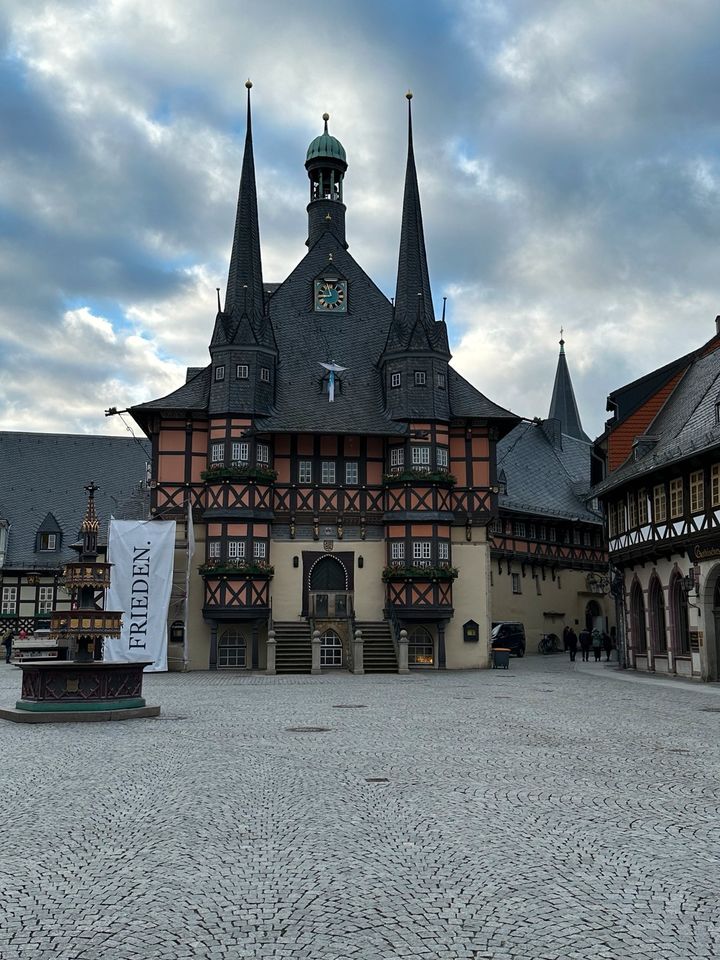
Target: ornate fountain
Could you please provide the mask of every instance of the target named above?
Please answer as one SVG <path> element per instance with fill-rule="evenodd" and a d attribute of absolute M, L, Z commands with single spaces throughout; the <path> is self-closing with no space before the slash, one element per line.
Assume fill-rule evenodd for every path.
<path fill-rule="evenodd" d="M 66 661 L 41 660 L 18 664 L 23 672 L 21 698 L 13 709 L 0 709 L 0 717 L 17 722 L 35 722 L 122 719 L 156 716 L 160 713 L 160 706 L 148 706 L 142 695 L 143 670 L 148 662 L 107 662 L 102 659 L 103 640 L 107 637 L 120 637 L 123 612 L 104 610 L 104 596 L 110 584 L 111 564 L 99 560 L 97 547 L 99 527 L 94 498 L 97 486 L 91 482 L 85 489 L 88 495 L 86 512 L 82 524 L 78 559 L 67 564 L 63 573 L 63 582 L 73 599 L 71 610 L 52 611 L 49 636 L 68 648 L 72 658 Z"/>

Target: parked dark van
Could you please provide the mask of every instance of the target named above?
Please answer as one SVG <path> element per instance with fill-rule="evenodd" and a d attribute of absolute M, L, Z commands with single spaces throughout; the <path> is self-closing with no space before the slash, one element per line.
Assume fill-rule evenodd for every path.
<path fill-rule="evenodd" d="M 523 623 L 506 621 L 493 624 L 491 635 L 491 644 L 493 648 L 498 647 L 507 648 L 518 657 L 523 657 L 525 653 L 526 643 L 525 632 Z"/>

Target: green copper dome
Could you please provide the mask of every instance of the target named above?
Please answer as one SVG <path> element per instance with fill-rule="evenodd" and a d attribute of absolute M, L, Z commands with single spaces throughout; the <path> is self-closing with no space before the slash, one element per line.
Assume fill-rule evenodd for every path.
<path fill-rule="evenodd" d="M 338 139 L 328 133 L 328 125 L 329 115 L 324 113 L 323 118 L 325 122 L 325 126 L 323 134 L 315 138 L 310 144 L 307 151 L 306 162 L 316 158 L 330 158 L 340 160 L 346 164 L 346 153 L 344 148 Z"/>

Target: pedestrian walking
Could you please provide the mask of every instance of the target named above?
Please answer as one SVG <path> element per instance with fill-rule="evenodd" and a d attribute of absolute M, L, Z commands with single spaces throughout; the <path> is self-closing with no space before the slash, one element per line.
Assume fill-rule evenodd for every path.
<path fill-rule="evenodd" d="M 603 631 L 602 636 L 602 647 L 606 654 L 606 662 L 610 661 L 613 644 L 612 639 L 609 634 L 605 631 Z"/>
<path fill-rule="evenodd" d="M 566 625 L 563 629 L 563 650 L 566 651 L 569 649 L 568 642 L 569 633 L 571 628 Z"/>
<path fill-rule="evenodd" d="M 586 626 L 580 633 L 579 638 L 579 642 L 581 649 L 583 662 L 589 661 L 589 652 L 591 644 L 591 636 L 589 631 Z"/>
<path fill-rule="evenodd" d="M 565 640 L 566 644 L 566 648 L 569 652 L 571 662 L 574 662 L 576 658 L 578 639 L 573 629 L 570 627 L 566 629 Z"/>
<path fill-rule="evenodd" d="M 592 630 L 591 640 L 595 662 L 599 662 L 601 660 L 602 648 L 602 636 L 600 631 L 597 628 Z"/>
<path fill-rule="evenodd" d="M 10 663 L 11 659 L 13 632 L 11 628 L 8 628 L 2 637 L 2 642 L 5 647 L 5 662 Z"/>

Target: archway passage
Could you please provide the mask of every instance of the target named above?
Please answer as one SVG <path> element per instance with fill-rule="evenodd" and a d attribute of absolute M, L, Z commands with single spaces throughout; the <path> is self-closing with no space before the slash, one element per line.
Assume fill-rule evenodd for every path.
<path fill-rule="evenodd" d="M 708 657 L 708 680 L 717 681 L 720 679 L 720 572 L 716 580 L 713 595 L 713 608 L 712 608 L 714 632 L 712 655 Z"/>
<path fill-rule="evenodd" d="M 674 656 L 686 657 L 690 655 L 689 621 L 687 599 L 683 584 L 682 576 L 676 572 L 673 576 L 670 586 L 671 624 L 672 648 Z"/>
<path fill-rule="evenodd" d="M 631 591 L 631 619 L 632 641 L 635 654 L 644 655 L 647 653 L 647 639 L 645 617 L 645 613 L 642 590 L 638 582 L 634 581 Z"/>
<path fill-rule="evenodd" d="M 648 601 L 651 639 L 653 654 L 667 655 L 667 639 L 664 594 L 662 587 L 658 578 L 654 575 L 651 579 L 648 595 Z"/>
<path fill-rule="evenodd" d="M 340 592 L 346 590 L 346 572 L 343 564 L 334 557 L 326 556 L 319 560 L 312 568 L 310 579 L 310 590 L 324 590 L 330 592 Z"/>

